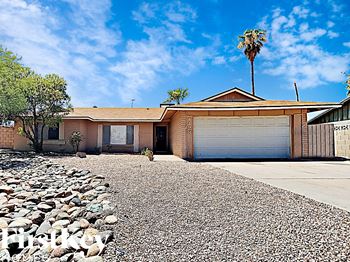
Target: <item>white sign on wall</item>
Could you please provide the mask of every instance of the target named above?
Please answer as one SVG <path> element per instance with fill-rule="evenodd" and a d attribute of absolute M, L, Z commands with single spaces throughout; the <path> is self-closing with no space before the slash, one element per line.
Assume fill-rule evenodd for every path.
<path fill-rule="evenodd" d="M 123 125 L 112 125 L 111 128 L 110 139 L 110 143 L 116 145 L 125 145 L 127 141 L 126 138 L 127 130 L 127 126 Z"/>

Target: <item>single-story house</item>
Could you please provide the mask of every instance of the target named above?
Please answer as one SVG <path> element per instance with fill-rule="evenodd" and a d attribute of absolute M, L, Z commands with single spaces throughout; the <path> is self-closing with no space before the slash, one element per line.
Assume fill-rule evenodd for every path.
<path fill-rule="evenodd" d="M 348 97 L 340 102 L 341 107 L 337 108 L 331 108 L 325 111 L 313 118 L 309 120 L 309 125 L 325 125 L 330 124 L 334 126 L 333 131 L 334 129 L 334 136 L 333 134 L 335 156 L 340 157 L 346 158 L 350 158 L 350 97 Z"/>
<path fill-rule="evenodd" d="M 44 150 L 63 152 L 70 152 L 72 148 L 68 141 L 73 131 L 80 131 L 84 139 L 79 150 L 90 152 L 137 152 L 146 147 L 156 152 L 168 152 L 185 159 L 240 158 L 299 158 L 308 156 L 308 145 L 307 112 L 340 107 L 340 104 L 330 103 L 266 100 L 238 88 L 234 88 L 196 102 L 157 108 L 76 108 L 64 118 L 59 127 L 45 130 Z M 14 144 L 14 150 L 29 150 L 28 140 L 15 133 Z M 18 122 L 15 127 L 20 127 Z"/>

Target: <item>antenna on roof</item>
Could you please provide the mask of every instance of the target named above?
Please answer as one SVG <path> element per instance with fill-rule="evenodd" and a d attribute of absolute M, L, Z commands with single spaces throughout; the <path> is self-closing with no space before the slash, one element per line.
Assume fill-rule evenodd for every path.
<path fill-rule="evenodd" d="M 131 108 L 133 108 L 133 106 L 135 99 L 131 99 Z"/>
<path fill-rule="evenodd" d="M 298 88 L 296 83 L 294 80 L 294 85 L 296 96 L 296 101 L 300 102 L 298 101 L 300 101 L 299 96 Z"/>

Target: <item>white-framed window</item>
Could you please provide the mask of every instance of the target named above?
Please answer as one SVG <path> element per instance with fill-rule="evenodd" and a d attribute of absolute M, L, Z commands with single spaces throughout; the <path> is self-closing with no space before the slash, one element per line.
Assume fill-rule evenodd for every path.
<path fill-rule="evenodd" d="M 103 139 L 102 141 L 103 145 L 130 145 L 134 144 L 134 126 L 128 125 L 106 125 L 104 126 L 103 127 Z"/>

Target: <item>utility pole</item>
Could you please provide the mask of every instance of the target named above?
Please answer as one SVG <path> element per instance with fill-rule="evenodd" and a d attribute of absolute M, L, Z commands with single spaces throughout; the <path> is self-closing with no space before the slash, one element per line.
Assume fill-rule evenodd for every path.
<path fill-rule="evenodd" d="M 300 101 L 299 97 L 298 88 L 296 83 L 294 80 L 294 85 L 296 96 L 296 101 L 300 102 L 298 101 Z"/>
<path fill-rule="evenodd" d="M 131 108 L 133 108 L 133 106 L 135 99 L 131 99 Z"/>

